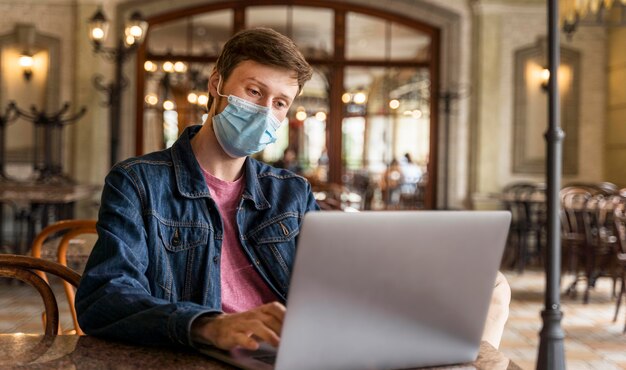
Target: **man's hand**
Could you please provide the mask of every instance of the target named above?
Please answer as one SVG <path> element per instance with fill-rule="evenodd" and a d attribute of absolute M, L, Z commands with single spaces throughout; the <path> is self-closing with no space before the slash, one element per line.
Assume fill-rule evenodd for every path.
<path fill-rule="evenodd" d="M 277 302 L 272 302 L 242 313 L 228 314 L 222 314 L 211 317 L 200 317 L 192 322 L 191 335 L 195 342 L 208 343 L 222 349 L 229 350 L 237 346 L 251 350 L 258 350 L 260 341 L 265 341 L 275 347 L 279 345 L 282 326 L 286 310 L 285 306 Z"/>

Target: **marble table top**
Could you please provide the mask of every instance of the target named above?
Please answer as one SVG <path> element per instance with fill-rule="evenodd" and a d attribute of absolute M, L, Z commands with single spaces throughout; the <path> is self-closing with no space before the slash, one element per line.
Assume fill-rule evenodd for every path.
<path fill-rule="evenodd" d="M 233 367 L 212 359 L 191 349 L 179 348 L 159 348 L 135 346 L 109 341 L 87 336 L 61 335 L 54 337 L 46 337 L 42 335 L 16 334 L 0 334 L 0 369 L 88 369 L 92 370 L 105 369 L 179 369 L 225 370 Z M 473 364 L 439 367 L 435 369 L 463 369 L 516 370 L 520 368 L 486 342 L 482 342 L 478 359 Z"/>

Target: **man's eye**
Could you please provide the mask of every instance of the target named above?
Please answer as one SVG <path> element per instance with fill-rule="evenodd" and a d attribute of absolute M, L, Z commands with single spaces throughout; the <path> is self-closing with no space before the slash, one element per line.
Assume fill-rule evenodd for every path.
<path fill-rule="evenodd" d="M 256 96 L 260 96 L 262 94 L 258 91 L 253 89 L 249 89 L 249 93 L 252 95 Z"/>
<path fill-rule="evenodd" d="M 280 109 L 287 107 L 287 103 L 286 105 L 285 103 L 281 101 L 277 101 L 276 103 L 275 101 L 275 106 L 278 108 L 282 108 Z"/>

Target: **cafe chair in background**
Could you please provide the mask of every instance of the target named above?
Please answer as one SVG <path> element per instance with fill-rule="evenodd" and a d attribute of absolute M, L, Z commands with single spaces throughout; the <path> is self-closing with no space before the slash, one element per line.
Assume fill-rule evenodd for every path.
<path fill-rule="evenodd" d="M 625 288 L 626 282 L 626 198 L 622 198 L 620 202 L 616 205 L 614 213 L 615 230 L 617 239 L 617 244 L 616 259 L 619 271 L 618 275 L 621 280 L 621 286 L 617 296 L 615 314 L 613 319 L 613 323 L 617 321 L 618 316 L 622 300 L 626 294 Z M 623 333 L 626 333 L 626 323 L 625 321 Z"/>
<path fill-rule="evenodd" d="M 615 228 L 614 217 L 616 205 L 620 202 L 620 196 L 612 195 L 597 194 L 588 200 L 583 219 L 585 224 L 586 246 L 584 253 L 584 257 L 587 286 L 584 298 L 584 303 L 587 303 L 589 298 L 589 289 L 594 287 L 598 278 L 603 277 L 608 277 L 612 279 L 613 283 L 612 295 L 615 296 L 617 282 L 615 256 L 615 252 L 617 247 L 617 238 L 615 234 Z"/>
<path fill-rule="evenodd" d="M 615 266 L 613 258 L 617 240 L 615 236 L 613 217 L 615 207 L 620 198 L 615 195 L 607 195 L 604 191 L 586 186 L 573 186 L 564 188 L 561 192 L 562 212 L 561 218 L 562 226 L 562 239 L 567 255 L 569 269 L 575 278 L 567 290 L 567 294 L 576 297 L 576 286 L 579 281 L 586 281 L 586 286 L 583 298 L 584 304 L 588 303 L 590 291 L 599 277 L 611 277 L 613 281 L 613 294 L 615 294 L 616 281 Z"/>
<path fill-rule="evenodd" d="M 32 245 L 31 254 L 33 257 L 42 258 L 43 250 L 53 248 L 56 244 L 56 262 L 68 268 L 68 253 L 71 253 L 70 245 L 82 244 L 85 240 L 78 238 L 87 234 L 96 234 L 96 220 L 77 220 L 63 220 L 52 224 L 43 229 L 36 237 Z M 80 335 L 84 334 L 80 328 L 77 320 L 77 316 L 74 304 L 75 298 L 75 286 L 65 280 L 63 283 L 74 325 L 74 333 Z M 47 282 L 47 278 L 44 272 L 38 272 L 38 274 L 43 280 Z"/>
<path fill-rule="evenodd" d="M 502 200 L 504 208 L 511 212 L 511 222 L 505 257 L 507 267 L 517 269 L 518 273 L 522 274 L 526 266 L 533 258 L 541 262 L 541 258 L 545 243 L 545 184 L 541 183 L 521 182 L 516 182 L 508 185 L 502 190 Z"/>
<path fill-rule="evenodd" d="M 610 182 L 601 182 L 597 183 L 591 182 L 571 182 L 564 185 L 563 190 L 570 188 L 576 188 L 583 189 L 589 192 L 593 195 L 600 194 L 605 195 L 603 196 L 617 195 L 619 191 L 617 185 Z"/>
<path fill-rule="evenodd" d="M 585 251 L 585 244 L 587 240 L 585 232 L 585 227 L 583 217 L 587 202 L 594 195 L 588 187 L 569 186 L 564 188 L 560 191 L 561 208 L 560 210 L 561 230 L 561 235 L 563 246 L 563 251 L 565 255 L 564 261 L 568 272 L 574 275 L 574 280 L 568 288 L 566 293 L 573 298 L 576 294 L 576 289 L 579 279 L 579 271 L 581 256 Z"/>
<path fill-rule="evenodd" d="M 79 274 L 71 269 L 56 262 L 41 259 L 29 256 L 6 254 L 0 254 L 0 276 L 17 279 L 27 283 L 37 289 L 43 300 L 45 308 L 46 321 L 45 326 L 45 335 L 50 336 L 59 334 L 59 314 L 58 305 L 54 294 L 48 282 L 41 277 L 37 272 L 49 273 L 58 277 L 72 286 L 77 287 L 81 278 Z"/>

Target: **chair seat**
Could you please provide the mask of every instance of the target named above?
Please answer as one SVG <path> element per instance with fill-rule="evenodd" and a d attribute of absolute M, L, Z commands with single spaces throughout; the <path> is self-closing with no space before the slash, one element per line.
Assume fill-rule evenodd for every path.
<path fill-rule="evenodd" d="M 67 262 L 71 264 L 84 264 L 88 258 L 95 242 L 95 238 L 86 238 L 81 236 L 70 240 L 66 255 L 67 257 Z M 57 250 L 62 239 L 62 235 L 57 237 L 49 238 L 43 244 L 41 250 L 41 258 L 49 260 L 56 261 L 58 256 Z"/>

